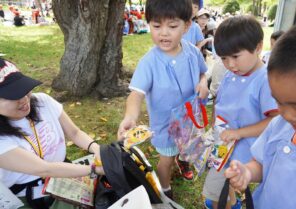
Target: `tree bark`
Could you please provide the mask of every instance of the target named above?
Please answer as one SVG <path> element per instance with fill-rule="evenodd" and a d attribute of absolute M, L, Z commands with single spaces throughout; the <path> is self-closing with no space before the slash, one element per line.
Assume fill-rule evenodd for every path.
<path fill-rule="evenodd" d="M 125 93 L 126 88 L 121 86 L 120 79 L 122 68 L 122 40 L 123 16 L 125 0 L 53 0 L 53 11 L 57 21 L 64 35 L 65 51 L 60 64 L 60 72 L 53 82 L 53 88 L 57 90 L 66 90 L 71 94 L 77 96 L 83 96 L 92 93 L 102 97 L 110 97 L 119 96 Z"/>

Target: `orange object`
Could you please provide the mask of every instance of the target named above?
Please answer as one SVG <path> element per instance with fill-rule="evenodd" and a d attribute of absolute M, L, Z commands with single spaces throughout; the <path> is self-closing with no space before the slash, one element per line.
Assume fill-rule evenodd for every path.
<path fill-rule="evenodd" d="M 296 132 L 295 132 L 292 138 L 292 142 L 295 146 L 296 144 Z"/>

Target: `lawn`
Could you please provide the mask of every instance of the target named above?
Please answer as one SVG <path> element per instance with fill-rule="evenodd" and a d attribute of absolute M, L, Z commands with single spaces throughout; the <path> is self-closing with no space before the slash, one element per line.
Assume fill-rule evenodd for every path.
<path fill-rule="evenodd" d="M 63 36 L 57 25 L 52 26 L 40 27 L 35 26 L 15 28 L 16 27 L 5 27 L 0 25 L 0 53 L 6 54 L 4 57 L 16 63 L 19 68 L 26 74 L 42 81 L 44 83 L 39 87 L 35 91 L 42 91 L 47 93 L 62 102 L 65 110 L 79 127 L 100 143 L 107 143 L 116 140 L 116 134 L 118 126 L 123 116 L 126 97 L 110 99 L 106 98 L 100 101 L 90 97 L 77 98 L 69 97 L 60 97 L 59 93 L 52 90 L 51 85 L 52 80 L 57 74 L 59 70 L 59 62 L 64 50 Z M 182 180 L 175 170 L 172 185 L 173 185 L 175 200 L 188 209 L 196 209 L 202 208 L 201 194 L 204 176 L 197 178 L 192 182 L 187 182 Z M 139 60 L 153 45 L 148 34 L 128 36 L 123 37 L 123 63 L 126 69 L 133 72 Z M 140 147 L 149 158 L 151 163 L 155 166 L 157 159 L 157 154 L 148 143 Z M 68 158 L 73 159 L 87 154 L 86 152 L 76 148 L 75 146 L 68 143 Z M 148 124 L 148 117 L 143 104 L 143 113 L 139 122 L 141 124 Z M 268 28 L 266 30 L 266 37 L 264 43 L 266 50 L 269 46 L 269 39 L 272 29 Z"/>

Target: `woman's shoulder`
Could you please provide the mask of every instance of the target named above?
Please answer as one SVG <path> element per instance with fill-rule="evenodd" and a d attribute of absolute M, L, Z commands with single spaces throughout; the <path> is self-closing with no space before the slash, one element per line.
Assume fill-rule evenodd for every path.
<path fill-rule="evenodd" d="M 46 101 L 51 99 L 52 97 L 47 94 L 42 92 L 37 92 L 39 93 L 33 93 L 32 96 L 36 98 L 39 103 L 43 103 L 46 102 Z"/>

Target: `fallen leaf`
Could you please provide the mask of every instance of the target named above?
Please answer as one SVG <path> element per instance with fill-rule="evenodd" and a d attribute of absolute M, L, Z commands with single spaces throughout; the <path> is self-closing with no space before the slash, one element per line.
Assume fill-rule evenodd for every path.
<path fill-rule="evenodd" d="M 76 102 L 76 105 L 80 105 L 79 106 L 83 104 L 80 102 Z"/>
<path fill-rule="evenodd" d="M 93 140 L 98 141 L 102 140 L 103 139 L 99 136 L 100 137 L 98 137 Z"/>
<path fill-rule="evenodd" d="M 70 146 L 74 144 L 72 141 L 68 141 L 67 144 L 67 146 Z"/>
<path fill-rule="evenodd" d="M 45 92 L 47 93 L 45 94 L 50 94 L 51 93 L 51 89 L 47 89 Z"/>
<path fill-rule="evenodd" d="M 155 150 L 154 149 L 152 146 L 148 146 L 148 152 L 151 153 Z"/>
<path fill-rule="evenodd" d="M 72 108 L 73 107 L 75 107 L 75 103 L 73 103 L 68 106 Z"/>
<path fill-rule="evenodd" d="M 98 135 L 103 138 L 107 136 L 107 134 L 106 133 L 102 133 Z"/>
<path fill-rule="evenodd" d="M 75 115 L 74 118 L 80 118 L 80 116 L 79 115 Z"/>
<path fill-rule="evenodd" d="M 144 154 L 146 158 L 150 158 L 150 154 L 146 152 L 145 154 Z"/>
<path fill-rule="evenodd" d="M 89 133 L 88 135 L 93 139 L 94 139 L 96 135 L 93 133 Z"/>
<path fill-rule="evenodd" d="M 103 117 L 100 117 L 100 120 L 105 122 L 109 121 L 105 118 Z"/>

